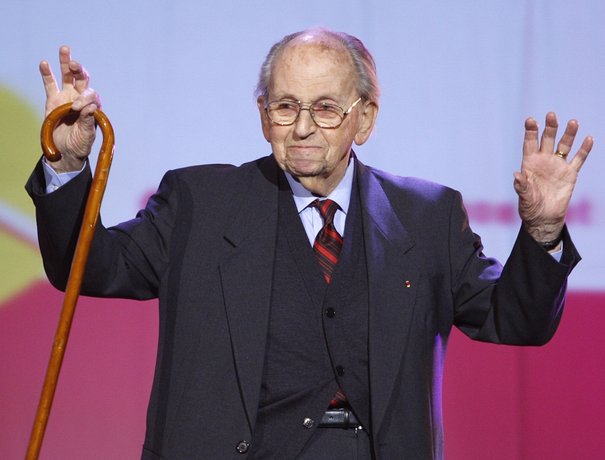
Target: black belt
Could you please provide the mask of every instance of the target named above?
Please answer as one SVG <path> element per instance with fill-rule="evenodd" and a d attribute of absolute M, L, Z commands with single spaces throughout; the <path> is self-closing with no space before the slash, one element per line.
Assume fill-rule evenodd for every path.
<path fill-rule="evenodd" d="M 350 409 L 344 408 L 338 409 L 330 409 L 326 410 L 319 424 L 319 427 L 334 428 L 341 428 L 345 429 L 354 428 L 361 428 L 361 425 L 354 413 Z"/>

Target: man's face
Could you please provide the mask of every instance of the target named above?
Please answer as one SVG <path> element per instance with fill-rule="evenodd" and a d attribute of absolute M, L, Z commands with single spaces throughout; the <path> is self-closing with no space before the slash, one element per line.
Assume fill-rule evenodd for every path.
<path fill-rule="evenodd" d="M 375 105 L 361 101 L 344 120 L 338 128 L 332 129 L 320 128 L 314 123 L 308 110 L 301 110 L 297 121 L 289 126 L 276 125 L 269 120 L 264 108 L 264 103 L 285 99 L 300 101 L 306 104 L 323 101 L 335 104 L 346 110 L 358 99 L 359 95 L 356 89 L 357 79 L 349 54 L 346 50 L 327 46 L 317 41 L 290 43 L 274 63 L 268 101 L 259 100 L 258 104 L 265 138 L 271 143 L 273 154 L 280 167 L 294 176 L 311 192 L 324 196 L 330 193 L 343 177 L 349 160 L 351 146 L 354 141 L 359 144 L 365 142 L 373 126 L 375 113 L 370 114 L 371 124 L 367 119 L 368 104 L 374 111 Z"/>

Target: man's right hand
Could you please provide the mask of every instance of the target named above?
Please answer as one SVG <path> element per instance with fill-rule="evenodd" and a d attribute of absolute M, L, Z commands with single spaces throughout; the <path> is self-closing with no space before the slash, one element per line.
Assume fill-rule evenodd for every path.
<path fill-rule="evenodd" d="M 95 137 L 96 127 L 93 113 L 102 106 L 99 96 L 89 85 L 89 74 L 80 63 L 71 59 L 69 46 L 62 46 L 59 51 L 59 58 L 61 73 L 61 86 L 60 90 L 48 62 L 42 61 L 39 67 L 46 93 L 46 99 L 45 114 L 47 115 L 58 106 L 69 102 L 73 103 L 72 107 L 73 115 L 62 121 L 55 129 L 53 135 L 54 142 L 62 157 L 59 161 L 47 163 L 56 171 L 60 172 L 79 171 L 82 167 L 84 162 L 90 153 Z"/>

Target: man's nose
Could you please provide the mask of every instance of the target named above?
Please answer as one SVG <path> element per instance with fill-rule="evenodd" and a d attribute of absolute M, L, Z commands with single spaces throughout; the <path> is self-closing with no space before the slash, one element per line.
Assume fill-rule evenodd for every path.
<path fill-rule="evenodd" d="M 295 123 L 295 131 L 296 135 L 300 138 L 306 138 L 317 130 L 317 126 L 313 120 L 309 108 L 305 107 L 300 109 L 298 118 Z"/>

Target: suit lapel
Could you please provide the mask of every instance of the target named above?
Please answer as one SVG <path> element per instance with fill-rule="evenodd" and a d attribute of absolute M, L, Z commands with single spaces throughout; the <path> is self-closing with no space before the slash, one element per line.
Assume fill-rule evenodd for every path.
<path fill-rule="evenodd" d="M 414 287 L 417 283 L 417 267 L 406 253 L 415 245 L 399 219 L 381 185 L 369 169 L 358 161 L 357 168 L 361 199 L 369 285 L 369 344 L 370 388 L 373 432 L 376 439 L 398 376 L 400 372 L 408 339 L 414 302 Z"/>
<path fill-rule="evenodd" d="M 255 174 L 249 189 L 245 193 L 242 206 L 225 234 L 225 238 L 233 247 L 231 254 L 220 264 L 220 274 L 235 364 L 244 403 L 251 429 L 255 423 L 265 355 L 265 350 L 271 294 L 278 210 L 278 167 L 271 156 L 260 164 L 259 174 Z"/>

